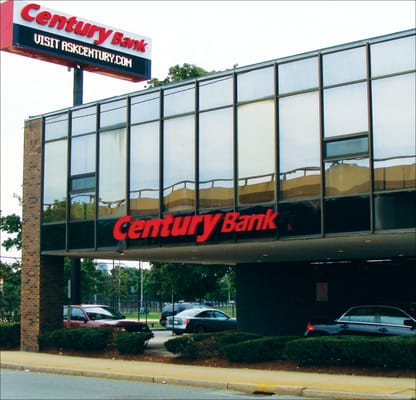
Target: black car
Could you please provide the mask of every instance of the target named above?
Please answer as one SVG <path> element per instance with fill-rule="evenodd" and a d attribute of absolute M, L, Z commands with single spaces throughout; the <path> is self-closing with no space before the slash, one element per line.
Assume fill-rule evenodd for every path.
<path fill-rule="evenodd" d="M 329 323 L 318 323 L 308 322 L 305 337 L 329 335 L 359 335 L 378 336 L 401 335 L 416 335 L 416 320 L 403 310 L 397 307 L 380 305 L 363 305 L 350 308 L 337 319 Z"/>
<path fill-rule="evenodd" d="M 201 303 L 187 302 L 179 302 L 177 303 L 169 304 L 164 306 L 160 315 L 160 319 L 159 321 L 162 326 L 166 326 L 166 320 L 168 316 L 175 315 L 178 313 L 188 309 L 197 308 L 201 307 Z"/>
<path fill-rule="evenodd" d="M 175 334 L 190 333 L 217 332 L 231 330 L 236 330 L 237 326 L 237 322 L 236 320 L 220 310 L 204 307 L 206 308 L 198 308 L 188 309 L 179 313 L 174 316 L 169 316 L 167 319 L 166 328 L 173 330 Z"/>

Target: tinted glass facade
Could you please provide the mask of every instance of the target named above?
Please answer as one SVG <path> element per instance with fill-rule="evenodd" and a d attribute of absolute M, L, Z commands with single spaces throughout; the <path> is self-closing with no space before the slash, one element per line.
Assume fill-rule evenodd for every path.
<path fill-rule="evenodd" d="M 193 81 L 152 89 L 77 107 L 43 116 L 44 132 L 43 152 L 42 251 L 107 248 L 116 245 L 111 229 L 118 216 L 129 215 L 140 219 L 161 218 L 167 214 L 188 215 L 233 211 L 252 213 L 272 208 L 279 212 L 278 232 L 262 233 L 269 241 L 295 237 L 320 237 L 342 233 L 375 233 L 386 230 L 415 228 L 416 176 L 415 113 L 415 34 L 414 30 L 201 77 Z M 236 235 L 223 239 L 236 241 L 256 238 Z"/>

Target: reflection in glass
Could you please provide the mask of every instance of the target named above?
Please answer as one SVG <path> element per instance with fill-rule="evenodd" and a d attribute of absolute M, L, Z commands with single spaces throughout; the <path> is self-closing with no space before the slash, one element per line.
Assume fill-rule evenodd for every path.
<path fill-rule="evenodd" d="M 371 50 L 371 72 L 373 77 L 406 71 L 414 70 L 416 67 L 416 57 L 415 53 L 416 47 L 415 35 L 409 37 L 388 41 L 371 45 L 370 52 Z"/>
<path fill-rule="evenodd" d="M 320 166 L 320 135 L 319 112 L 319 100 L 318 91 L 304 94 L 281 98 L 279 101 L 279 128 L 280 142 L 279 146 L 280 180 L 281 200 L 314 196 L 319 196 L 321 189 Z"/>
<path fill-rule="evenodd" d="M 366 54 L 365 47 L 361 47 L 347 50 L 324 55 L 323 58 L 323 82 L 324 86 L 338 84 L 350 81 L 358 80 L 366 78 Z"/>
<path fill-rule="evenodd" d="M 45 144 L 44 153 L 44 171 L 43 194 L 43 222 L 49 222 L 66 221 L 66 207 L 67 185 L 67 162 L 67 140 L 61 140 L 48 143 Z"/>
<path fill-rule="evenodd" d="M 317 88 L 319 84 L 318 57 L 313 57 L 299 61 L 291 62 L 279 65 L 278 72 L 279 92 L 280 94 L 313 88 Z"/>
<path fill-rule="evenodd" d="M 164 210 L 167 212 L 193 210 L 195 206 L 195 144 L 194 121 L 194 116 L 188 116 L 184 117 L 171 119 L 164 121 L 164 141 L 163 158 L 164 162 L 163 173 Z"/>
<path fill-rule="evenodd" d="M 200 208 L 218 208 L 234 205 L 233 174 L 233 110 L 230 108 L 224 109 L 200 114 L 199 129 L 199 194 Z"/>
<path fill-rule="evenodd" d="M 86 192 L 74 194 L 71 194 L 70 199 L 70 218 L 72 221 L 76 220 L 80 220 L 95 219 L 95 190 L 90 192 Z"/>
<path fill-rule="evenodd" d="M 238 166 L 239 204 L 248 204 L 268 202 L 275 200 L 275 150 L 276 146 L 275 141 L 275 104 L 273 100 L 269 100 L 238 107 Z"/>
<path fill-rule="evenodd" d="M 346 160 L 341 160 L 325 163 L 325 196 L 342 196 L 354 194 L 367 193 L 370 191 L 370 181 L 369 158 L 356 158 L 358 159 Z"/>
<path fill-rule="evenodd" d="M 139 125 L 131 128 L 130 167 L 130 213 L 134 215 L 146 215 L 159 214 L 159 122 Z"/>
<path fill-rule="evenodd" d="M 320 200 L 314 200 L 299 202 L 280 203 L 278 207 L 279 216 L 278 219 L 279 236 L 293 236 L 300 235 L 321 234 L 321 207 Z"/>
<path fill-rule="evenodd" d="M 100 109 L 100 127 L 102 128 L 115 126 L 123 124 L 125 125 L 127 120 L 127 98 L 124 99 L 107 103 L 101 104 Z"/>
<path fill-rule="evenodd" d="M 415 91 L 416 83 L 414 73 L 388 78 L 373 81 L 373 127 L 374 135 L 373 139 L 374 151 L 374 170 L 375 190 L 392 190 L 416 188 L 416 144 Z"/>
<path fill-rule="evenodd" d="M 325 137 L 331 137 L 344 134 L 363 132 L 368 130 L 368 116 L 367 95 L 366 82 L 324 90 L 324 119 Z"/>
<path fill-rule="evenodd" d="M 191 112 L 195 111 L 195 88 L 194 83 L 190 85 L 182 86 L 171 89 L 165 89 L 163 99 L 164 101 L 164 116 L 169 116 Z"/>
<path fill-rule="evenodd" d="M 74 136 L 85 133 L 94 132 L 96 131 L 96 125 L 97 121 L 96 114 L 96 105 L 72 111 L 72 136 Z"/>
<path fill-rule="evenodd" d="M 370 200 L 368 196 L 357 196 L 351 197 L 326 199 L 324 203 L 324 211 L 325 233 L 352 232 L 355 231 L 369 231 L 370 227 Z"/>
<path fill-rule="evenodd" d="M 100 135 L 99 164 L 99 218 L 106 218 L 124 215 L 127 211 L 126 200 L 126 128 L 103 132 Z"/>
<path fill-rule="evenodd" d="M 411 192 L 396 192 L 380 195 L 376 195 L 374 200 L 375 230 L 392 229 L 416 228 L 416 191 Z"/>
<path fill-rule="evenodd" d="M 330 141 L 325 142 L 325 158 L 343 157 L 357 155 L 368 155 L 368 137 L 367 136 L 363 137 L 356 137 L 347 139 Z"/>
<path fill-rule="evenodd" d="M 45 141 L 66 137 L 68 134 L 68 113 L 61 113 L 63 114 L 52 115 L 54 116 L 45 117 L 45 128 L 44 126 L 45 134 Z"/>
<path fill-rule="evenodd" d="M 159 92 L 154 92 L 156 93 L 151 93 L 131 98 L 131 124 L 153 120 L 158 119 L 160 112 L 160 96 Z"/>
<path fill-rule="evenodd" d="M 233 76 L 227 76 L 219 78 L 203 81 L 200 82 L 199 91 L 199 109 L 202 110 L 229 105 L 233 102 Z"/>
<path fill-rule="evenodd" d="M 71 143 L 71 175 L 85 174 L 86 173 L 95 172 L 96 152 L 96 137 L 97 136 L 94 134 L 82 136 L 72 138 Z"/>
<path fill-rule="evenodd" d="M 237 84 L 238 102 L 253 100 L 261 98 L 269 97 L 274 95 L 274 68 L 272 67 L 267 68 L 259 69 L 244 73 L 238 74 L 237 79 Z"/>

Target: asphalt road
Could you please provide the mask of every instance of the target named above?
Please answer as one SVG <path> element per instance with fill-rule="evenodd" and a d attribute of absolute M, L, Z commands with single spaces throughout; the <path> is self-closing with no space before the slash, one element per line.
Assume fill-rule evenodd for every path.
<path fill-rule="evenodd" d="M 42 373 L 18 370 L 1 369 L 0 398 L 4 400 L 18 399 L 23 400 L 70 400 L 74 399 L 103 400 L 108 399 L 117 400 L 142 399 L 150 400 L 154 399 L 161 400 L 212 400 L 237 399 L 244 400 L 251 399 L 256 400 L 265 398 L 269 399 L 290 400 L 308 400 L 304 397 L 257 394 L 253 395 L 227 390 L 217 390 L 209 388 L 201 388 L 162 384 L 138 382 L 108 379 Z"/>

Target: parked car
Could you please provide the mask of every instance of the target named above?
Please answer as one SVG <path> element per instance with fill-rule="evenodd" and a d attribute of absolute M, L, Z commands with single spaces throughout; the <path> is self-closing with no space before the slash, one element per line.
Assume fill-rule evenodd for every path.
<path fill-rule="evenodd" d="M 187 302 L 179 302 L 177 303 L 173 303 L 166 305 L 163 307 L 160 315 L 160 319 L 159 321 L 162 326 L 166 326 L 166 320 L 168 316 L 175 315 L 178 313 L 188 309 L 196 308 L 200 308 L 202 306 L 201 303 Z"/>
<path fill-rule="evenodd" d="M 147 324 L 138 321 L 126 319 L 124 315 L 106 305 L 84 304 L 82 305 L 71 305 L 71 317 L 70 326 L 76 327 L 80 326 L 93 328 L 98 327 L 112 327 L 131 332 L 149 332 L 150 330 Z M 65 329 L 68 324 L 68 306 L 64 306 L 63 311 L 63 325 Z"/>
<path fill-rule="evenodd" d="M 309 322 L 305 334 L 306 337 L 314 336 L 333 335 L 363 335 L 378 336 L 401 335 L 416 335 L 416 320 L 405 311 L 397 307 L 380 305 L 363 305 L 350 308 L 336 320 L 326 324 Z"/>
<path fill-rule="evenodd" d="M 230 330 L 235 330 L 237 326 L 237 321 L 225 313 L 219 310 L 211 308 L 192 308 L 181 312 L 173 316 L 169 316 L 167 319 L 166 328 L 173 330 L 175 334 L 190 333 L 215 332 Z"/>

